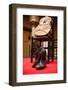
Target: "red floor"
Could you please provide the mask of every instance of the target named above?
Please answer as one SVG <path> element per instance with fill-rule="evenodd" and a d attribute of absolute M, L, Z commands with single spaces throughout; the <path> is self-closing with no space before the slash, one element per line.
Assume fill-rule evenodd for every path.
<path fill-rule="evenodd" d="M 30 62 L 30 58 L 24 58 L 24 63 L 23 68 L 24 66 L 23 73 L 24 74 L 26 75 L 31 74 L 44 74 L 53 73 L 57 73 L 57 61 L 55 59 L 54 62 L 51 62 L 45 66 L 47 67 L 41 70 L 37 70 L 34 68 L 32 68 L 32 63 Z"/>

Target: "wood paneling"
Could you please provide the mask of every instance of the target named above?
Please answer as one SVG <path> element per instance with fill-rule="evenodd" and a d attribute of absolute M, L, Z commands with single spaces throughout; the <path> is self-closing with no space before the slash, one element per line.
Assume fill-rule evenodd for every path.
<path fill-rule="evenodd" d="M 23 51 L 24 57 L 29 57 L 30 55 L 30 42 L 29 38 L 30 36 L 30 32 L 29 32 L 25 30 L 24 29 L 23 36 Z"/>

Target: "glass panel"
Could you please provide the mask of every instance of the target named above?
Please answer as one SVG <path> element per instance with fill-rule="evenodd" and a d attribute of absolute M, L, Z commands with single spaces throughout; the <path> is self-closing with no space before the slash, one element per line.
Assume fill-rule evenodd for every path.
<path fill-rule="evenodd" d="M 57 41 L 54 41 L 54 47 L 57 47 Z"/>
<path fill-rule="evenodd" d="M 48 47 L 48 41 L 43 41 L 45 42 L 41 42 L 41 46 L 45 48 L 46 47 Z"/>
<path fill-rule="evenodd" d="M 54 59 L 57 59 L 57 48 L 54 48 Z"/>

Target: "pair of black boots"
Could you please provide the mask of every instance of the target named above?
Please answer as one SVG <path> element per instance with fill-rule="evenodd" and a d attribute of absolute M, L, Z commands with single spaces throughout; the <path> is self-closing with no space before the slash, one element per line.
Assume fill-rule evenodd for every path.
<path fill-rule="evenodd" d="M 45 68 L 46 66 L 46 50 L 43 48 L 38 48 L 40 49 L 36 50 L 35 55 L 35 61 L 33 65 L 31 66 L 34 68 L 36 68 L 36 70 L 40 70 Z"/>

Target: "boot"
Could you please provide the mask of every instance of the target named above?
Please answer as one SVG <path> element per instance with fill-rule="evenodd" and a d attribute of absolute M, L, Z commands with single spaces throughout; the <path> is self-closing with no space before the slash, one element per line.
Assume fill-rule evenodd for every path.
<path fill-rule="evenodd" d="M 32 68 L 35 68 L 38 63 L 39 62 L 34 61 L 36 62 L 32 65 Z"/>
<path fill-rule="evenodd" d="M 40 55 L 39 62 L 36 66 L 36 70 L 43 69 L 46 67 L 46 54 L 45 53 L 47 52 L 42 52 Z"/>
<path fill-rule="evenodd" d="M 40 61 L 36 66 L 36 68 L 35 66 L 36 70 L 44 69 L 45 68 L 45 64 L 42 63 L 41 60 Z"/>
<path fill-rule="evenodd" d="M 40 58 L 41 57 L 37 56 L 35 57 L 35 61 L 33 65 L 32 64 L 32 68 L 35 68 L 36 66 L 40 61 L 39 57 Z"/>

